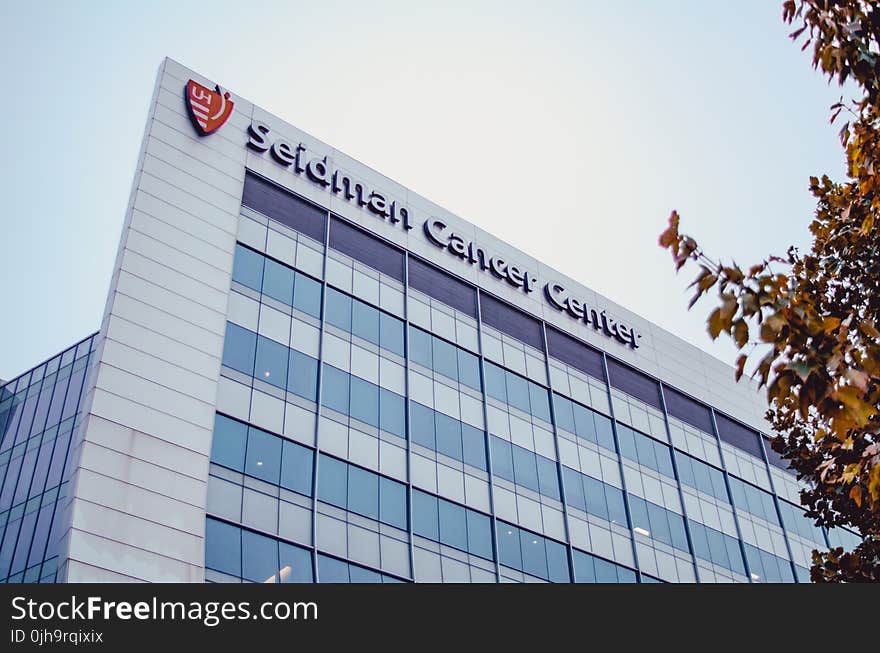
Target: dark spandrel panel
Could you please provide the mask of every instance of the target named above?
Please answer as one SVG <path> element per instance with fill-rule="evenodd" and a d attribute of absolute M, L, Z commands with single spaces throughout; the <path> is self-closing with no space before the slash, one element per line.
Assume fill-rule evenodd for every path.
<path fill-rule="evenodd" d="M 543 351 L 543 341 L 540 321 L 526 314 L 506 303 L 484 293 L 480 293 L 480 305 L 482 322 L 499 330 L 531 346 Z"/>
<path fill-rule="evenodd" d="M 711 414 L 710 409 L 706 406 L 665 385 L 663 391 L 668 414 L 677 418 L 710 434 L 713 433 Z"/>
<path fill-rule="evenodd" d="M 276 185 L 253 174 L 246 173 L 242 200 L 243 204 L 322 243 L 325 239 L 325 227 L 326 211 L 303 200 Z"/>
<path fill-rule="evenodd" d="M 409 286 L 475 318 L 476 316 L 476 292 L 475 288 L 410 255 L 409 262 Z"/>
<path fill-rule="evenodd" d="M 719 436 L 721 440 L 728 443 L 759 458 L 763 459 L 758 434 L 754 431 L 720 414 L 716 414 L 716 421 L 718 428 Z"/>
<path fill-rule="evenodd" d="M 795 471 L 789 468 L 789 461 L 785 459 L 778 453 L 772 449 L 771 440 L 768 438 L 764 437 L 764 448 L 766 452 L 768 462 L 772 465 L 790 474 L 795 475 Z"/>
<path fill-rule="evenodd" d="M 661 405 L 659 391 L 659 386 L 655 381 L 635 370 L 614 360 L 608 359 L 609 381 L 611 386 L 637 398 L 654 407 L 660 409 Z"/>
<path fill-rule="evenodd" d="M 547 326 L 547 346 L 549 355 L 576 368 L 585 373 L 604 381 L 605 377 L 601 353 L 576 339 L 553 328 Z"/>
<path fill-rule="evenodd" d="M 402 282 L 404 278 L 404 252 L 376 238 L 361 230 L 333 217 L 331 219 L 329 241 L 330 247 Z"/>

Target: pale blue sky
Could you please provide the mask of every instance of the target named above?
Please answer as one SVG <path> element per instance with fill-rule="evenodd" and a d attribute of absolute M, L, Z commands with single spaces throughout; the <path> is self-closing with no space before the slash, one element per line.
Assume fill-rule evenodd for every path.
<path fill-rule="evenodd" d="M 781 19 L 781 0 L 649 2 L 417 2 L 65 2 L 15 3 L 5 0 L 0 9 L 0 121 L 5 127 L 0 190 L 7 206 L 0 220 L 4 309 L 0 323 L 0 378 L 10 378 L 99 327 L 156 71 L 168 55 L 697 345 L 731 362 L 732 347 L 709 344 L 703 310 L 687 312 L 683 289 L 691 275 L 675 277 L 669 256 L 655 245 L 671 208 L 680 209 L 687 227 L 709 248 L 745 263 L 808 241 L 807 226 L 815 207 L 807 191 L 808 175 L 825 172 L 840 177 L 844 166 L 834 127 L 827 126 L 828 106 L 840 94 L 810 69 L 809 56 L 791 43 Z"/>

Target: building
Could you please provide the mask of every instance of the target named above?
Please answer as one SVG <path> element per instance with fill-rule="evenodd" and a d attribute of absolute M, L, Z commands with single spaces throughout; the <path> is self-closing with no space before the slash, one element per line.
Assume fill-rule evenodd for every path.
<path fill-rule="evenodd" d="M 815 529 L 798 508 L 798 484 L 767 445 L 762 402 L 753 385 L 733 382 L 732 368 L 343 154 L 169 59 L 159 71 L 103 320 L 98 332 L 0 389 L 0 579 L 11 581 L 371 581 L 786 582 L 808 579 L 810 549 L 858 541 L 854 533 Z"/>

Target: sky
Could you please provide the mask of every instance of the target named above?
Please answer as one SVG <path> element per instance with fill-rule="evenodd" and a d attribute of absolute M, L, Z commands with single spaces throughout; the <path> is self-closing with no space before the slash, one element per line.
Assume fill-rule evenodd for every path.
<path fill-rule="evenodd" d="M 734 361 L 732 344 L 710 341 L 704 325 L 709 303 L 687 312 L 689 271 L 676 275 L 669 254 L 656 245 L 672 208 L 681 212 L 684 230 L 696 236 L 707 252 L 747 266 L 792 244 L 809 247 L 808 225 L 816 207 L 807 189 L 809 175 L 826 173 L 841 180 L 845 161 L 827 108 L 841 93 L 811 68 L 810 55 L 791 42 L 781 18 L 781 0 L 700 1 L 460 2 L 178 2 L 2 2 L 0 9 L 0 124 L 4 125 L 0 189 L 7 208 L 0 218 L 0 261 L 4 311 L 0 323 L 0 379 L 11 378 L 99 328 L 154 83 L 162 59 L 167 55 L 723 360 Z"/>

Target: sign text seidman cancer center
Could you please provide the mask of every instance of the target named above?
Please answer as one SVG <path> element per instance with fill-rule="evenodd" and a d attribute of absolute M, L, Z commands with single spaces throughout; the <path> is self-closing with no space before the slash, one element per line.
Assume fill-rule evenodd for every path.
<path fill-rule="evenodd" d="M 0 387 L 0 579 L 12 582 L 150 581 L 197 582 L 808 582 L 811 550 L 858 542 L 849 530 L 815 528 L 799 508 L 797 480 L 768 445 L 763 402 L 754 385 L 734 382 L 733 368 L 224 88 L 167 58 L 159 71 L 104 314 L 98 332 Z"/>

